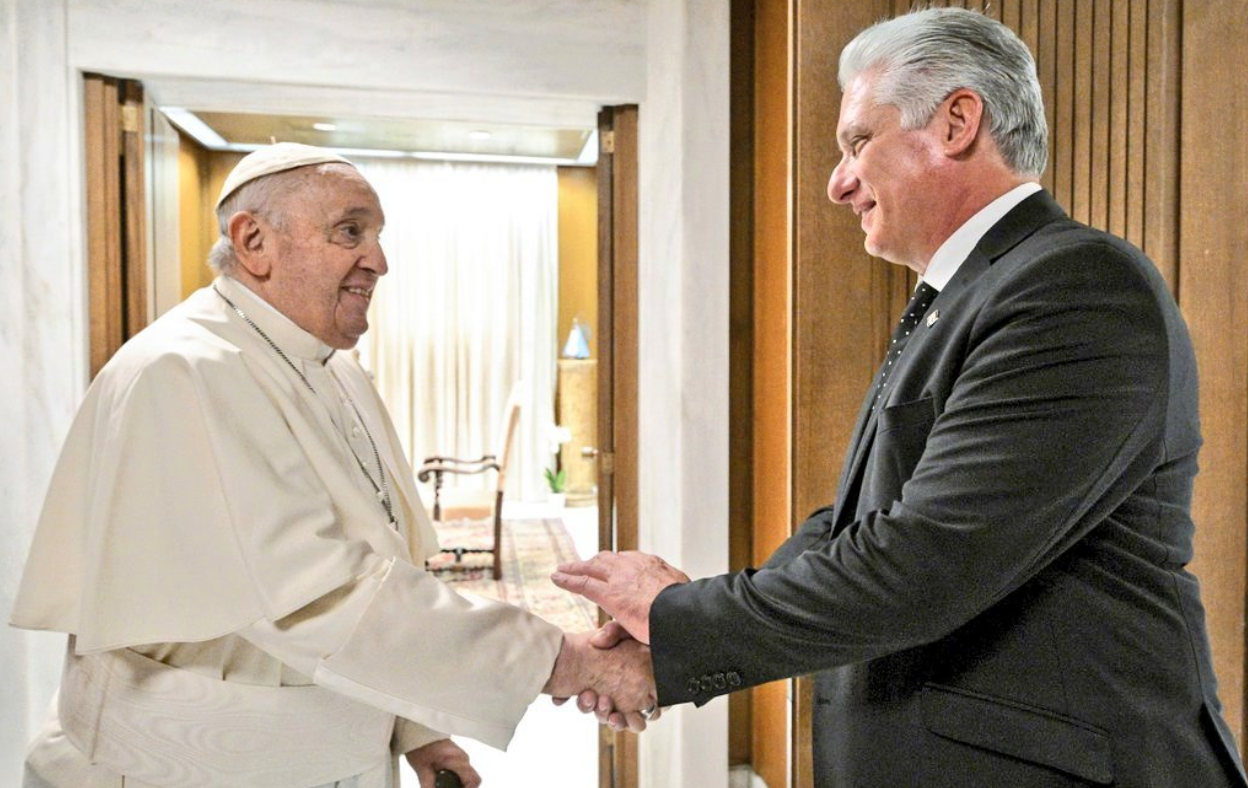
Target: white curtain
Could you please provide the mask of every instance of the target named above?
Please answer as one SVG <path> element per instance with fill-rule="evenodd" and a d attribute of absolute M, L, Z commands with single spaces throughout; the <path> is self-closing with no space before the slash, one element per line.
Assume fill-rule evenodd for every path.
<path fill-rule="evenodd" d="M 364 159 L 355 162 L 377 191 L 387 218 L 382 240 L 391 271 L 381 281 L 373 299 L 369 331 L 361 345 L 361 360 L 373 375 L 414 467 L 431 454 L 472 459 L 501 448 L 496 445 L 507 397 L 517 380 L 522 386 L 521 414 L 508 473 L 508 499 L 539 500 L 544 497 L 543 471 L 553 460 L 548 439 L 553 422 L 557 339 L 557 175 L 555 167 Z M 457 477 L 463 486 L 493 485 L 493 477 Z"/>

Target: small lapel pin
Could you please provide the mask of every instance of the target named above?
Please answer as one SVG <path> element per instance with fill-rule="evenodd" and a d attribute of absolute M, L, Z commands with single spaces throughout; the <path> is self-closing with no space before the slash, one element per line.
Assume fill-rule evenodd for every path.
<path fill-rule="evenodd" d="M 929 328 L 935 324 L 940 318 L 940 313 L 938 309 L 936 309 L 929 314 L 926 319 L 926 323 Z"/>

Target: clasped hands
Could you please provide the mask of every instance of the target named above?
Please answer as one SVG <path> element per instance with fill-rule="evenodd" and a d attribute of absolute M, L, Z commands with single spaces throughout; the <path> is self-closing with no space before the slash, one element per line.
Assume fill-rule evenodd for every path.
<path fill-rule="evenodd" d="M 602 552 L 588 560 L 561 564 L 551 578 L 556 586 L 581 595 L 600 606 L 613 620 L 597 631 L 565 635 L 552 675 L 543 691 L 555 697 L 558 704 L 575 694 L 581 711 L 595 713 L 599 720 L 617 730 L 626 728 L 639 733 L 660 714 L 650 653 L 649 613 L 654 600 L 666 586 L 689 582 L 689 577 L 656 556 L 633 551 L 620 553 Z"/>

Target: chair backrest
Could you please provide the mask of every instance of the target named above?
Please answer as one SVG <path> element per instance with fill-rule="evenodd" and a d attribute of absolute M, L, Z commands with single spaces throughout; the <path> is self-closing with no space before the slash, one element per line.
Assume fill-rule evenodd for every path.
<path fill-rule="evenodd" d="M 518 380 L 512 387 L 505 405 L 503 419 L 494 451 L 499 466 L 496 489 L 501 492 L 505 487 L 507 469 L 520 417 L 521 402 L 523 397 L 522 382 Z"/>

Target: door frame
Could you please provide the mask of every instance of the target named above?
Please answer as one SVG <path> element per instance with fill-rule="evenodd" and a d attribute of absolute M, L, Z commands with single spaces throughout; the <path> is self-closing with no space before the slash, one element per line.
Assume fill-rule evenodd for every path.
<path fill-rule="evenodd" d="M 636 550 L 638 546 L 638 145 L 638 109 L 636 105 L 603 107 L 598 116 L 599 152 L 597 177 L 599 229 L 598 252 L 598 505 L 600 550 Z M 599 730 L 599 788 L 635 788 L 638 784 L 638 735 L 601 726 Z M 599 611 L 600 624 L 607 620 L 604 611 Z"/>

